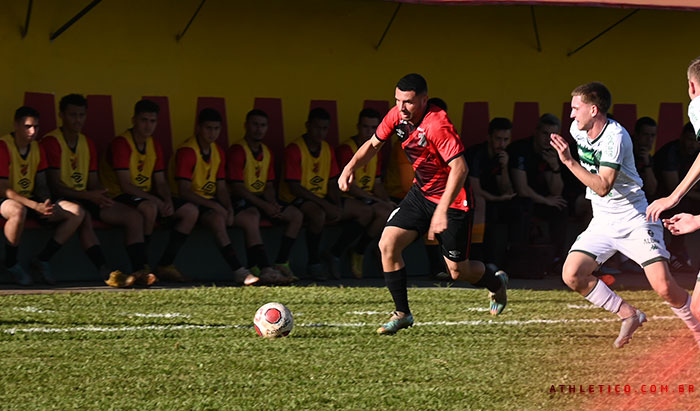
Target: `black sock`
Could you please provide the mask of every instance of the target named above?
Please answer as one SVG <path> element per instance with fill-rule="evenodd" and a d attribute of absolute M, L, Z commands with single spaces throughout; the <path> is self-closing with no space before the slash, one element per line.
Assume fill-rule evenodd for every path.
<path fill-rule="evenodd" d="M 148 235 L 144 235 L 144 243 L 146 246 L 147 248 L 150 243 L 152 236 L 152 234 Z"/>
<path fill-rule="evenodd" d="M 431 274 L 436 274 L 440 272 L 446 272 L 446 268 L 444 263 L 444 259 L 441 250 L 441 246 L 438 244 L 429 244 L 425 246 L 430 266 Z"/>
<path fill-rule="evenodd" d="M 265 249 L 263 244 L 259 244 L 248 248 L 247 251 L 247 258 L 248 266 L 256 266 L 260 268 L 269 267 L 270 265 Z"/>
<path fill-rule="evenodd" d="M 45 262 L 50 260 L 53 255 L 60 249 L 62 245 L 57 242 L 53 238 L 48 241 L 45 247 L 38 256 L 38 259 Z"/>
<path fill-rule="evenodd" d="M 126 246 L 126 250 L 130 260 L 133 271 L 137 271 L 143 269 L 147 264 L 147 260 L 146 247 L 145 243 L 134 243 Z"/>
<path fill-rule="evenodd" d="M 91 261 L 98 269 L 107 263 L 103 251 L 101 247 L 98 243 L 97 245 L 91 247 L 84 251 Z"/>
<path fill-rule="evenodd" d="M 369 244 L 373 239 L 371 236 L 369 236 L 367 232 L 364 232 L 357 243 L 354 249 L 354 251 L 358 254 L 359 254 L 363 255 Z"/>
<path fill-rule="evenodd" d="M 276 261 L 278 263 L 285 263 L 289 260 L 289 256 L 292 247 L 296 239 L 286 236 L 282 236 L 281 242 Z"/>
<path fill-rule="evenodd" d="M 178 231 L 173 229 L 170 233 L 168 243 L 158 265 L 161 266 L 167 266 L 173 264 L 179 250 L 186 240 L 189 234 L 182 233 Z"/>
<path fill-rule="evenodd" d="M 228 244 L 228 245 L 220 248 L 220 252 L 227 262 L 232 270 L 235 271 L 242 267 L 236 255 L 232 244 Z"/>
<path fill-rule="evenodd" d="M 17 264 L 18 246 L 12 246 L 11 244 L 7 243 L 6 242 L 5 249 L 5 264 L 7 268 L 9 268 Z"/>
<path fill-rule="evenodd" d="M 320 263 L 320 255 L 319 250 L 322 234 L 323 233 L 312 233 L 309 231 L 307 231 L 306 236 L 307 241 L 308 259 L 308 264 L 316 264 Z"/>
<path fill-rule="evenodd" d="M 362 233 L 366 228 L 357 223 L 349 223 L 342 232 L 340 236 L 333 246 L 330 251 L 331 254 L 337 257 L 340 257 L 345 249 L 357 239 Z"/>
<path fill-rule="evenodd" d="M 489 265 L 485 265 L 485 271 L 481 279 L 472 285 L 479 287 L 486 288 L 492 292 L 497 292 L 502 286 L 501 282 L 495 275 L 495 271 L 490 268 Z"/>
<path fill-rule="evenodd" d="M 407 276 L 405 267 L 397 271 L 389 272 L 384 272 L 385 282 L 392 296 L 397 311 L 403 312 L 408 315 L 410 312 L 407 295 Z"/>

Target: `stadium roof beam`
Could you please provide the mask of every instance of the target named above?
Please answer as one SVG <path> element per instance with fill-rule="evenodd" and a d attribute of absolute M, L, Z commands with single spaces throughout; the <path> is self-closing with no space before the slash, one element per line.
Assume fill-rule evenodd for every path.
<path fill-rule="evenodd" d="M 57 30 L 57 31 L 50 35 L 50 41 L 54 40 L 75 23 L 93 8 L 103 0 L 94 0 L 79 12 L 67 22 Z"/>
<path fill-rule="evenodd" d="M 182 32 L 176 35 L 176 41 L 180 41 L 188 30 L 191 25 L 206 1 L 207 0 L 202 0 L 189 21 L 185 27 L 182 31 Z"/>
<path fill-rule="evenodd" d="M 540 39 L 538 29 L 535 12 L 534 6 L 530 6 L 531 11 L 532 21 L 537 44 L 537 51 L 540 52 L 542 51 Z"/>
<path fill-rule="evenodd" d="M 375 50 L 378 50 L 382 43 L 392 24 L 402 5 L 402 3 L 399 3 L 396 8 L 385 30 L 375 48 Z"/>
<path fill-rule="evenodd" d="M 571 52 L 567 53 L 567 57 L 571 56 L 585 47 L 606 33 L 613 28 L 639 11 L 641 9 L 636 9 L 631 12 L 621 19 L 604 30 Z"/>
<path fill-rule="evenodd" d="M 27 16 L 26 14 L 25 24 L 22 29 L 21 32 L 21 38 L 25 38 L 28 32 L 29 25 L 33 2 L 33 0 L 29 0 L 28 5 Z"/>

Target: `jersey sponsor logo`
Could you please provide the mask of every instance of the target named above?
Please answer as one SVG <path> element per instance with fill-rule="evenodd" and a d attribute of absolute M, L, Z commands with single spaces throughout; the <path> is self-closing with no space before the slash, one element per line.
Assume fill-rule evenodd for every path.
<path fill-rule="evenodd" d="M 415 129 L 415 128 L 412 124 L 405 120 L 403 120 L 395 127 L 395 131 L 399 139 L 399 140 L 403 142 Z"/>
<path fill-rule="evenodd" d="M 261 190 L 265 185 L 265 183 L 259 180 L 257 180 L 250 186 L 256 190 Z"/>
<path fill-rule="evenodd" d="M 202 190 L 205 194 L 210 195 L 214 195 L 216 192 L 216 186 L 214 182 L 208 181 L 202 188 Z"/>
<path fill-rule="evenodd" d="M 316 176 L 310 180 L 311 183 L 316 186 L 319 186 L 324 180 L 323 178 L 319 176 Z"/>
<path fill-rule="evenodd" d="M 368 187 L 371 181 L 371 178 L 368 176 L 363 176 L 359 181 L 360 185 L 363 189 Z"/>
<path fill-rule="evenodd" d="M 459 258 L 461 254 L 462 253 L 458 250 L 449 250 L 448 253 L 449 257 L 452 258 Z"/>
<path fill-rule="evenodd" d="M 142 174 L 138 174 L 135 179 L 135 181 L 139 184 L 143 184 L 150 179 L 148 178 L 150 177 L 145 176 Z"/>
<path fill-rule="evenodd" d="M 19 180 L 18 184 L 21 188 L 26 189 L 30 186 L 31 182 L 28 178 L 23 178 Z"/>
<path fill-rule="evenodd" d="M 77 186 L 82 188 L 83 178 L 82 174 L 78 172 L 74 172 L 70 177 L 76 185 Z"/>

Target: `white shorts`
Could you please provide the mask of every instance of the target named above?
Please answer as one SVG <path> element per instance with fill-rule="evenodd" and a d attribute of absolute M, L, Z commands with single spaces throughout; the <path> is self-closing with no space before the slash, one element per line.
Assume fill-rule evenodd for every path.
<path fill-rule="evenodd" d="M 602 264 L 618 251 L 637 263 L 642 267 L 658 261 L 668 261 L 670 254 L 666 249 L 663 237 L 663 229 L 660 223 L 646 223 L 632 230 L 624 236 L 615 237 L 601 233 L 599 229 L 594 229 L 590 226 L 579 236 L 571 247 L 570 252 L 581 252 L 594 258 L 598 264 Z"/>

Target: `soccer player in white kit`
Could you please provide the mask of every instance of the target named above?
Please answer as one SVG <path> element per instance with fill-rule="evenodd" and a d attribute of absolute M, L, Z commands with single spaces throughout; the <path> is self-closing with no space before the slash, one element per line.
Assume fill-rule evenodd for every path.
<path fill-rule="evenodd" d="M 656 200 L 646 210 L 647 219 L 651 221 L 657 221 L 661 213 L 676 206 L 680 201 L 700 179 L 700 154 L 696 159 L 686 175 L 670 195 Z M 696 138 L 700 141 L 700 56 L 691 61 L 687 71 L 688 87 L 688 93 L 691 100 L 688 109 L 688 115 L 696 134 Z M 681 213 L 663 221 L 664 226 L 674 235 L 681 235 L 693 232 L 700 229 L 700 215 L 693 215 L 686 213 Z M 700 318 L 700 272 L 693 293 L 691 309 L 696 318 Z"/>
<path fill-rule="evenodd" d="M 602 83 L 593 82 L 579 86 L 572 91 L 571 133 L 577 143 L 580 160 L 580 164 L 573 159 L 566 140 L 558 134 L 552 134 L 550 144 L 557 150 L 560 160 L 587 188 L 586 196 L 592 203 L 593 217 L 588 227 L 574 242 L 565 262 L 562 273 L 563 280 L 571 289 L 580 293 L 590 302 L 618 315 L 622 320 L 620 332 L 614 343 L 615 348 L 621 348 L 629 342 L 636 329 L 646 321 L 646 315 L 640 310 L 632 306 L 591 274 L 618 250 L 642 266 L 653 289 L 670 304 L 673 311 L 691 330 L 696 341 L 700 346 L 700 324 L 690 311 L 690 295 L 678 285 L 670 273 L 667 262 L 669 255 L 663 240 L 663 229 L 660 223 L 647 222 L 645 215 L 647 200 L 641 188 L 642 182 L 635 168 L 631 139 L 627 131 L 617 122 L 607 117 L 607 112 L 611 105 L 611 94 Z"/>

